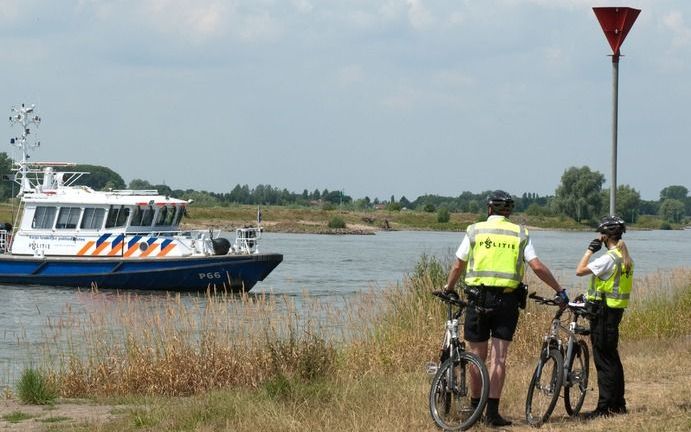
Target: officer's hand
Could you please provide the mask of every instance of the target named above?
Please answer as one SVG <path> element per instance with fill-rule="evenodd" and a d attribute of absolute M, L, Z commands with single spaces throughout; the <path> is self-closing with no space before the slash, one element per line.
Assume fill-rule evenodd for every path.
<path fill-rule="evenodd" d="M 569 303 L 569 299 L 565 289 L 562 290 L 558 292 L 555 300 L 563 307 L 564 307 Z"/>
<path fill-rule="evenodd" d="M 594 253 L 600 250 L 602 246 L 602 242 L 601 239 L 597 238 L 593 240 L 589 243 L 588 250 L 592 251 Z"/>

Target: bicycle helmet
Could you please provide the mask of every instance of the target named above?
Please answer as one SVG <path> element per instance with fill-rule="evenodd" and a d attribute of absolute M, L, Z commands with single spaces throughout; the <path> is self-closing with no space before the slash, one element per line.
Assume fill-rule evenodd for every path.
<path fill-rule="evenodd" d="M 511 195 L 504 191 L 500 190 L 495 190 L 488 195 L 487 200 L 487 206 L 492 209 L 494 213 L 505 215 L 510 214 L 514 207 L 514 201 Z"/>
<path fill-rule="evenodd" d="M 626 232 L 626 228 L 625 223 L 623 219 L 617 216 L 606 216 L 601 219 L 600 223 L 597 228 L 597 232 L 598 232 L 617 239 L 621 238 L 621 235 Z"/>

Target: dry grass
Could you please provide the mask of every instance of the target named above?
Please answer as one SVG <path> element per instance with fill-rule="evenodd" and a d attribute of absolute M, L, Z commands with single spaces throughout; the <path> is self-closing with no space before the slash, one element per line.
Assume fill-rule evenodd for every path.
<path fill-rule="evenodd" d="M 130 409 L 113 421 L 64 430 L 119 430 L 254 431 L 352 430 L 361 431 L 396 430 L 435 430 L 427 411 L 428 378 L 423 371 L 423 364 L 436 358 L 443 325 L 443 306 L 428 293 L 443 283 L 447 264 L 423 257 L 418 269 L 398 286 L 378 294 L 370 293 L 339 307 L 304 298 L 294 299 L 271 296 L 202 296 L 187 302 L 178 297 L 162 298 L 127 295 L 109 296 L 99 293 L 85 294 L 95 306 L 88 315 L 53 324 L 57 340 L 76 341 L 57 353 L 53 351 L 46 366 L 65 396 L 95 397 L 107 401 L 128 402 Z M 631 411 L 628 416 L 584 423 L 567 418 L 561 402 L 544 431 L 574 429 L 628 431 L 632 426 L 642 430 L 691 430 L 689 411 L 691 404 L 691 326 L 689 319 L 690 271 L 686 268 L 637 280 L 634 293 L 639 297 L 626 313 L 622 327 L 622 352 L 627 381 L 627 397 Z M 518 424 L 512 430 L 529 430 L 522 422 L 525 394 L 542 336 L 547 329 L 554 310 L 531 304 L 523 314 L 509 357 L 509 370 L 501 410 Z M 587 397 L 585 410 L 595 407 L 596 389 Z M 548 295 L 550 289 L 530 279 L 531 286 Z M 591 387 L 596 387 L 593 365 Z M 296 307 L 294 300 L 307 303 Z"/>

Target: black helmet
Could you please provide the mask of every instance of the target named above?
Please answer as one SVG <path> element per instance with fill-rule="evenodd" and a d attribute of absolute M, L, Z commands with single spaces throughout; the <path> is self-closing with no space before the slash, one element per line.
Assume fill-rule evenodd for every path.
<path fill-rule="evenodd" d="M 597 228 L 597 232 L 604 234 L 608 236 L 616 238 L 620 238 L 622 234 L 626 232 L 626 228 L 625 223 L 623 219 L 617 216 L 606 216 L 601 219 L 600 223 Z"/>
<path fill-rule="evenodd" d="M 514 201 L 511 195 L 504 191 L 500 190 L 495 190 L 488 195 L 487 200 L 487 206 L 493 210 L 496 213 L 500 214 L 511 213 L 514 207 Z"/>

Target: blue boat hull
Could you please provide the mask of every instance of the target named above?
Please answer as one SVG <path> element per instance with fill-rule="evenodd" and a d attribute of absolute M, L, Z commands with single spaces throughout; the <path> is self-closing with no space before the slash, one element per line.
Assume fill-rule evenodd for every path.
<path fill-rule="evenodd" d="M 282 254 L 258 254 L 254 255 L 226 255 L 201 257 L 136 259 L 109 258 L 35 257 L 0 256 L 0 284 L 9 285 L 36 285 L 89 288 L 96 286 L 100 289 L 114 289 L 200 291 L 212 288 L 234 291 L 248 291 L 259 281 L 263 280 L 283 259 Z"/>

